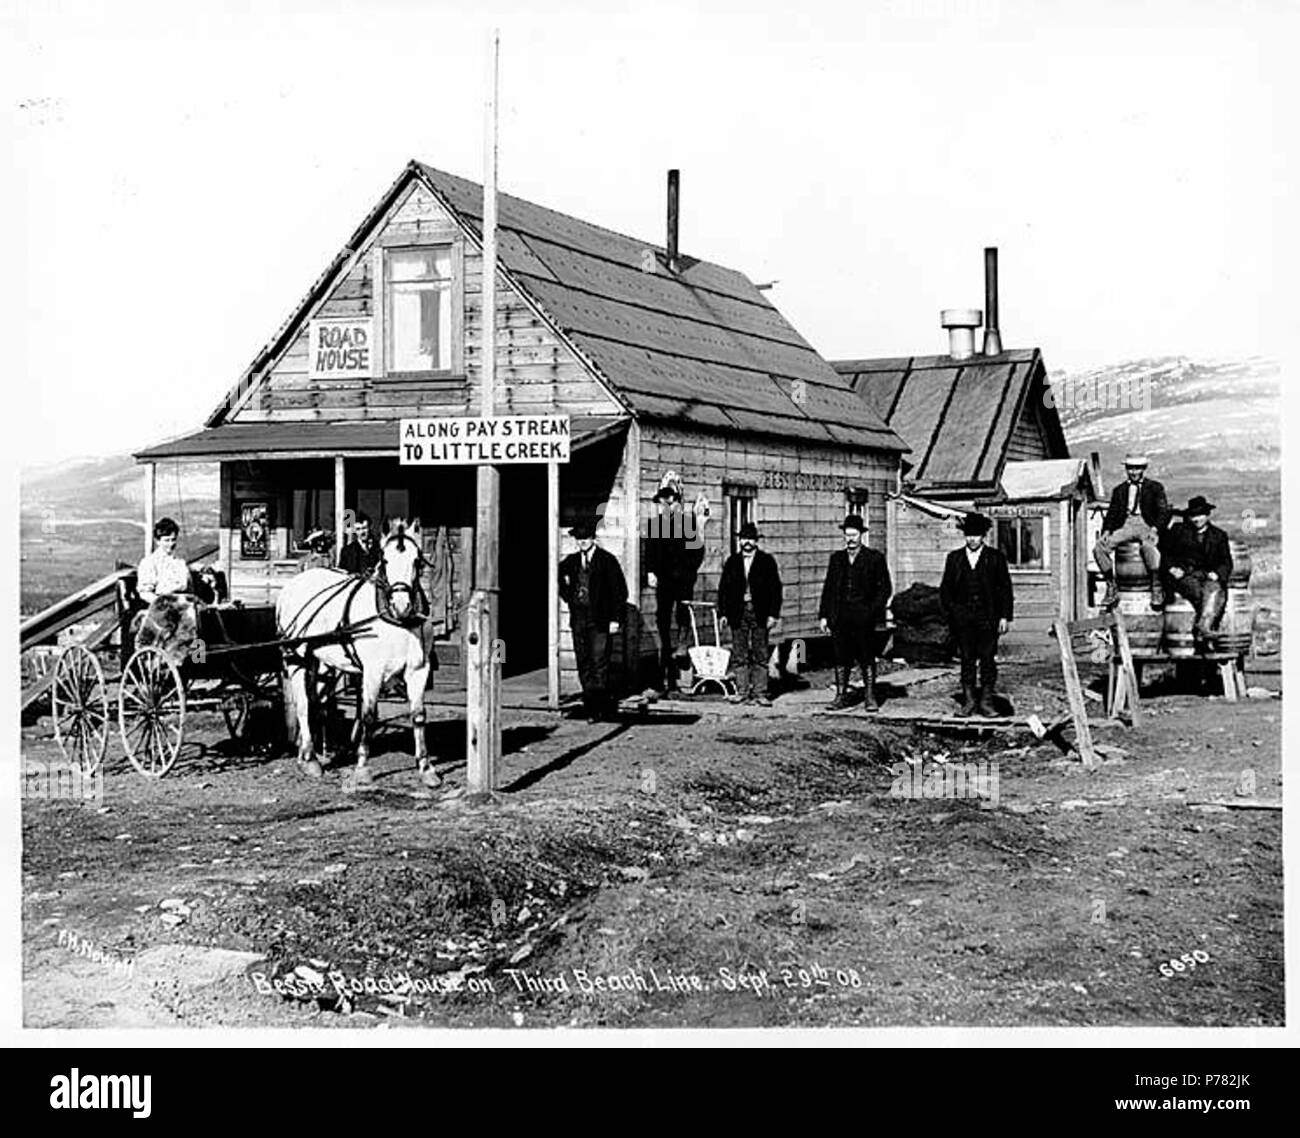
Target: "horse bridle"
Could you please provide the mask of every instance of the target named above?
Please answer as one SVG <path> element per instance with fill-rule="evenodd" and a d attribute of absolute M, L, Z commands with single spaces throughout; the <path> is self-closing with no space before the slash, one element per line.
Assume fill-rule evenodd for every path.
<path fill-rule="evenodd" d="M 381 556 L 370 574 L 377 591 L 377 606 L 380 618 L 388 623 L 402 627 L 409 627 L 423 623 L 428 615 L 429 607 L 428 599 L 419 584 L 420 573 L 429 564 L 417 544 L 417 555 L 413 567 L 413 576 L 411 582 L 390 582 L 387 577 L 386 564 L 382 556 L 382 551 L 389 541 L 398 541 L 399 552 L 404 541 L 414 541 L 403 530 L 381 542 Z M 402 618 L 394 615 L 392 603 L 395 595 L 404 592 L 410 599 L 408 616 Z"/>

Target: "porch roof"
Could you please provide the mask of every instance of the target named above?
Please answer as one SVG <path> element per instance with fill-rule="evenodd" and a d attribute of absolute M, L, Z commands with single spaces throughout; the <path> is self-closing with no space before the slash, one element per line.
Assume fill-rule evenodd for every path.
<path fill-rule="evenodd" d="M 399 456 L 399 420 L 356 422 L 235 422 L 207 428 L 160 443 L 134 454 L 138 461 L 178 460 L 210 461 L 218 459 L 372 457 Z M 570 421 L 570 451 L 575 451 L 625 430 L 629 419 L 615 416 L 574 417 Z"/>

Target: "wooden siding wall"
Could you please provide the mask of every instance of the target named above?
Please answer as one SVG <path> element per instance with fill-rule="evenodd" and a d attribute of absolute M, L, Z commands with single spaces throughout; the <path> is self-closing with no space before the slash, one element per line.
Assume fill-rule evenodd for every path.
<path fill-rule="evenodd" d="M 1024 407 L 1014 429 L 1008 445 L 1007 461 L 1032 461 L 1049 459 L 1051 455 L 1046 435 L 1041 420 L 1039 384 L 1031 387 Z"/>
<path fill-rule="evenodd" d="M 1016 615 L 1010 633 L 1002 639 L 1002 648 L 1011 653 L 1036 655 L 1047 652 L 1051 646 L 1047 633 L 1052 621 L 1060 617 L 1069 594 L 1069 575 L 1074 572 L 1074 550 L 1078 539 L 1072 535 L 1062 541 L 1060 509 L 1054 508 L 1046 519 L 1049 565 L 1048 571 L 1012 570 Z M 963 539 L 954 519 L 938 519 L 900 500 L 892 503 L 894 562 L 891 566 L 896 594 L 919 582 L 938 588 L 948 552 L 960 546 Z M 945 503 L 960 509 L 970 508 L 968 503 Z"/>
<path fill-rule="evenodd" d="M 396 418 L 421 415 L 461 415 L 477 413 L 476 383 L 480 372 L 483 334 L 481 253 L 462 238 L 461 231 L 425 188 L 413 185 L 376 230 L 369 245 L 358 251 L 346 276 L 313 315 L 317 317 L 368 315 L 375 311 L 372 249 L 376 242 L 455 243 L 463 245 L 463 376 L 402 379 L 308 379 L 308 329 L 306 324 L 245 405 L 233 417 L 234 421 L 302 420 L 339 421 Z M 620 410 L 574 355 L 528 307 L 515 290 L 500 284 L 497 292 L 498 414 L 561 412 L 577 415 L 615 414 Z"/>
<path fill-rule="evenodd" d="M 829 555 L 843 544 L 838 526 L 847 511 L 840 483 L 868 490 L 868 545 L 885 552 L 885 494 L 895 487 L 898 457 L 890 452 L 851 451 L 760 437 L 701 433 L 648 422 L 642 426 L 642 518 L 649 518 L 654 509 L 651 499 L 664 473 L 671 470 L 681 476 L 688 506 L 702 490 L 711 503 L 712 517 L 704 532 L 706 552 L 694 599 L 715 601 L 723 561 L 730 551 L 723 482 L 746 483 L 757 487 L 755 518 L 763 537 L 762 546 L 777 559 L 784 586 L 781 638 L 818 636 L 818 604 Z M 653 651 L 653 592 L 641 581 L 641 611 L 646 614 L 645 651 Z M 836 488 L 800 488 L 796 476 L 805 482 L 827 480 Z M 773 487 L 785 478 L 791 488 Z"/>

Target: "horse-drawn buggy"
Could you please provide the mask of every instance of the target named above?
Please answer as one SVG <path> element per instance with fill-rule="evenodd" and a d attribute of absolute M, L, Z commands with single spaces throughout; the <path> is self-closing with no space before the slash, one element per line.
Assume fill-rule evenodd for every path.
<path fill-rule="evenodd" d="M 297 739 L 298 765 L 306 775 L 320 775 L 312 734 L 321 724 L 311 713 L 323 690 L 335 691 L 340 674 L 357 675 L 357 779 L 368 783 L 369 731 L 375 720 L 380 691 L 386 681 L 404 674 L 420 772 L 427 784 L 437 784 L 425 750 L 423 695 L 429 671 L 432 644 L 418 583 L 421 561 L 418 529 L 399 524 L 386 533 L 375 568 L 364 577 L 316 567 L 288 580 L 274 605 L 203 601 L 191 593 L 160 595 L 147 607 L 136 597 L 130 576 L 119 582 L 117 614 L 121 656 L 110 664 L 110 679 L 96 653 L 77 643 L 64 648 L 56 661 L 51 696 L 55 737 L 66 759 L 90 776 L 100 768 L 107 751 L 114 711 L 125 756 L 139 773 L 159 779 L 174 767 L 184 742 L 187 713 L 221 710 L 231 739 L 244 746 L 267 743 L 254 727 L 285 724 Z"/>

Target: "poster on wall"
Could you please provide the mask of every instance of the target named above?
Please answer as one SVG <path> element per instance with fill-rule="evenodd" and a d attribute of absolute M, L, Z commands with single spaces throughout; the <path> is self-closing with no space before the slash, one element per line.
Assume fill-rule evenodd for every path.
<path fill-rule="evenodd" d="M 269 509 L 267 501 L 251 501 L 242 503 L 240 521 L 240 555 L 242 559 L 266 559 L 268 555 Z"/>

